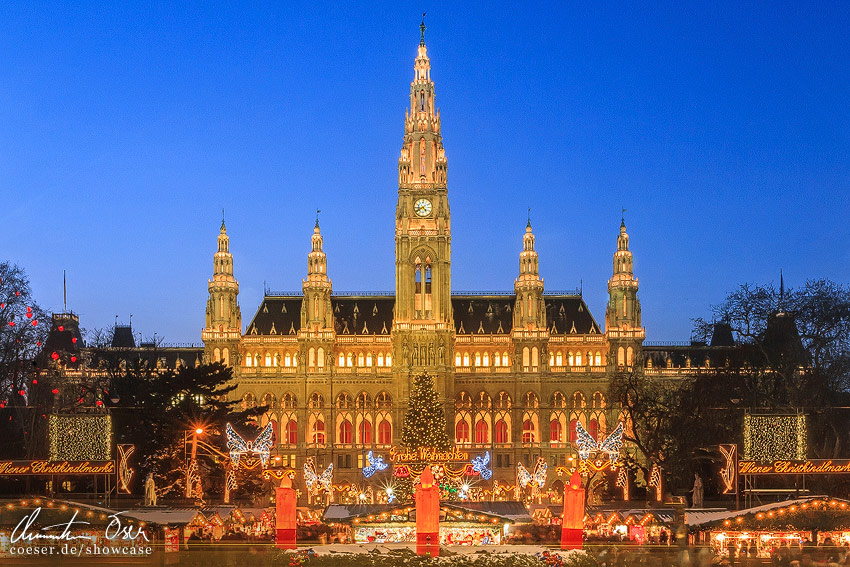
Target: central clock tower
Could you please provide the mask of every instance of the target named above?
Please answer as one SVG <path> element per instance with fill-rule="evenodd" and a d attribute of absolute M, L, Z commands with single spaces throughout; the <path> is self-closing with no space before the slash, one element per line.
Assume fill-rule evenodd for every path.
<path fill-rule="evenodd" d="M 454 330 L 451 299 L 451 244 L 450 213 L 447 195 L 447 163 L 440 130 L 440 113 L 435 107 L 435 94 L 424 37 L 425 27 L 423 22 L 410 92 L 410 106 L 405 115 L 404 139 L 398 164 L 399 183 L 395 229 L 395 303 L 393 333 L 394 357 L 393 367 L 398 374 L 399 393 L 404 400 L 408 397 L 410 377 L 425 371 L 431 375 L 440 396 L 447 405 L 453 402 L 453 367 L 452 360 Z"/>

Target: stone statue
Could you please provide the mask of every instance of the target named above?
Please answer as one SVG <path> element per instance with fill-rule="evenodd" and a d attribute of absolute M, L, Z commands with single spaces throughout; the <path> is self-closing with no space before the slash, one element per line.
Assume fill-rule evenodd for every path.
<path fill-rule="evenodd" d="M 145 484 L 145 506 L 157 506 L 157 499 L 155 483 L 152 473 L 149 473 L 146 479 Z"/>
<path fill-rule="evenodd" d="M 701 479 L 698 473 L 694 474 L 695 479 L 692 491 L 693 492 L 692 501 L 692 508 L 703 508 L 703 484 Z"/>

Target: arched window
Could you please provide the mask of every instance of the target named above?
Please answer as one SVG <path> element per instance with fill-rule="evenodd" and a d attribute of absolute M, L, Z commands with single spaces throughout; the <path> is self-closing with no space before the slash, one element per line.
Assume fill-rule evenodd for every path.
<path fill-rule="evenodd" d="M 271 367 L 272 365 L 272 360 L 271 353 L 266 352 L 265 354 L 264 361 L 264 366 L 267 367 Z"/>
<path fill-rule="evenodd" d="M 596 391 L 592 397 L 592 407 L 599 409 L 606 407 L 606 403 L 604 394 L 600 391 Z"/>
<path fill-rule="evenodd" d="M 524 370 L 528 370 L 528 369 L 530 365 L 530 352 L 528 347 L 524 347 L 522 352 L 522 356 L 523 366 Z"/>
<path fill-rule="evenodd" d="M 567 407 L 567 403 L 565 395 L 561 391 L 557 391 L 553 393 L 552 400 L 552 407 L 555 408 L 562 408 L 562 409 Z"/>
<path fill-rule="evenodd" d="M 346 392 L 342 392 L 337 396 L 336 405 L 337 409 L 352 409 L 354 404 L 352 399 L 350 395 Z"/>
<path fill-rule="evenodd" d="M 554 418 L 550 423 L 550 442 L 554 443 L 558 443 L 562 442 L 562 427 L 560 421 Z"/>
<path fill-rule="evenodd" d="M 487 423 L 483 419 L 479 419 L 475 427 L 475 442 L 479 444 L 484 444 L 489 442 L 489 428 Z"/>
<path fill-rule="evenodd" d="M 470 360 L 469 353 L 463 353 L 463 366 L 469 366 Z"/>
<path fill-rule="evenodd" d="M 341 444 L 352 444 L 352 434 L 353 428 L 350 420 L 345 419 L 340 423 L 339 427 L 339 431 L 338 442 Z"/>
<path fill-rule="evenodd" d="M 503 352 L 502 359 L 503 366 L 510 366 L 510 362 L 509 359 L 507 351 Z"/>
<path fill-rule="evenodd" d="M 617 356 L 618 366 L 624 366 L 625 364 L 625 351 L 623 347 L 619 347 L 617 351 Z"/>
<path fill-rule="evenodd" d="M 365 360 L 364 353 L 360 352 L 357 356 L 357 366 L 362 368 L 365 364 Z"/>
<path fill-rule="evenodd" d="M 530 391 L 525 394 L 524 399 L 524 406 L 527 408 L 537 408 L 539 405 L 538 396 L 533 392 Z"/>
<path fill-rule="evenodd" d="M 392 365 L 392 359 L 391 354 L 387 353 L 385 359 L 385 364 L 387 367 L 391 367 Z"/>
<path fill-rule="evenodd" d="M 381 392 L 375 399 L 375 404 L 376 408 L 381 409 L 390 409 L 392 405 L 392 399 L 390 395 L 386 392 Z"/>
<path fill-rule="evenodd" d="M 502 418 L 496 422 L 495 427 L 495 442 L 498 444 L 504 444 L 509 443 L 509 430 L 506 422 Z"/>
<path fill-rule="evenodd" d="M 575 354 L 575 365 L 578 366 L 582 366 L 582 355 L 581 351 L 577 351 Z"/>
<path fill-rule="evenodd" d="M 338 361 L 338 367 L 344 367 L 345 365 L 345 357 L 344 353 L 340 352 L 339 354 Z"/>
<path fill-rule="evenodd" d="M 383 367 L 384 365 L 384 357 L 383 353 L 378 353 L 377 358 L 377 366 L 379 367 Z"/>
<path fill-rule="evenodd" d="M 312 369 L 313 368 L 315 368 L 315 350 L 312 346 L 308 352 L 308 367 Z"/>
<path fill-rule="evenodd" d="M 317 351 L 317 365 L 319 369 L 324 368 L 325 364 L 325 353 L 323 348 L 319 347 Z"/>
<path fill-rule="evenodd" d="M 222 351 L 222 363 L 228 366 L 230 365 L 229 353 L 229 349 L 225 347 Z"/>
<path fill-rule="evenodd" d="M 320 409 L 324 407 L 324 400 L 322 395 L 316 392 L 311 395 L 309 405 L 309 409 Z"/>
<path fill-rule="evenodd" d="M 586 408 L 586 399 L 583 393 L 577 391 L 573 393 L 572 408 Z"/>
<path fill-rule="evenodd" d="M 360 422 L 358 434 L 359 439 L 359 443 L 367 445 L 372 443 L 372 424 L 368 420 L 364 420 Z"/>
<path fill-rule="evenodd" d="M 261 398 L 260 406 L 266 406 L 270 409 L 273 409 L 275 406 L 275 395 L 269 392 L 266 392 Z"/>
<path fill-rule="evenodd" d="M 482 365 L 486 367 L 490 365 L 489 357 L 489 353 L 488 352 L 484 352 L 482 356 Z"/>
<path fill-rule="evenodd" d="M 495 352 L 497 353 L 494 353 L 494 366 L 498 367 L 501 366 L 501 355 L 499 352 Z"/>
<path fill-rule="evenodd" d="M 556 355 L 556 366 L 563 366 L 563 353 L 559 350 Z"/>
<path fill-rule="evenodd" d="M 253 358 L 251 354 L 252 353 L 246 353 L 245 358 L 245 366 L 248 367 L 252 367 L 253 362 Z"/>
<path fill-rule="evenodd" d="M 499 409 L 510 409 L 512 404 L 512 400 L 510 395 L 505 391 L 500 391 L 497 398 L 496 407 Z"/>
<path fill-rule="evenodd" d="M 630 345 L 627 350 L 627 355 L 626 359 L 627 361 L 627 365 L 629 366 L 633 365 L 633 349 Z"/>
<path fill-rule="evenodd" d="M 281 399 L 281 407 L 285 409 L 294 409 L 296 406 L 296 399 L 293 393 L 286 392 Z"/>
<path fill-rule="evenodd" d="M 575 359 L 573 351 L 569 351 L 568 354 L 568 365 L 570 366 L 574 366 L 575 364 Z"/>
<path fill-rule="evenodd" d="M 460 420 L 456 425 L 455 434 L 457 443 L 469 443 L 470 439 L 469 424 L 464 420 Z"/>
<path fill-rule="evenodd" d="M 535 443 L 535 430 L 534 423 L 530 419 L 526 419 L 523 423 L 523 427 L 522 440 L 523 443 Z"/>
<path fill-rule="evenodd" d="M 371 397 L 367 392 L 362 392 L 357 396 L 356 403 L 356 407 L 359 409 L 370 409 L 372 406 L 372 402 Z"/>
<path fill-rule="evenodd" d="M 392 428 L 391 424 L 387 419 L 383 419 L 378 426 L 378 443 L 381 445 L 390 445 L 392 441 Z"/>
<path fill-rule="evenodd" d="M 273 366 L 276 367 L 280 366 L 280 364 L 281 358 L 279 353 L 275 353 L 274 355 L 273 362 Z"/>
<path fill-rule="evenodd" d="M 350 353 L 347 353 L 346 361 L 346 365 L 349 367 L 353 367 L 354 365 L 354 357 L 353 353 L 349 352 Z"/>
<path fill-rule="evenodd" d="M 372 353 L 368 353 L 366 356 L 366 366 L 368 367 L 372 367 L 373 365 L 373 357 Z"/>
<path fill-rule="evenodd" d="M 602 360 L 601 353 L 600 351 L 596 351 L 595 356 L 595 366 L 602 366 Z"/>
<path fill-rule="evenodd" d="M 455 355 L 455 361 L 456 367 L 457 367 L 461 366 L 461 362 L 462 360 L 461 355 L 458 351 Z"/>
<path fill-rule="evenodd" d="M 220 350 L 219 348 L 215 348 L 213 354 L 213 361 L 215 362 L 219 362 L 220 360 Z"/>
<path fill-rule="evenodd" d="M 474 364 L 477 368 L 481 366 L 481 356 L 480 352 L 476 352 L 474 356 Z"/>
<path fill-rule="evenodd" d="M 570 442 L 575 443 L 577 440 L 577 419 L 571 419 L 569 424 L 570 434 Z"/>
<path fill-rule="evenodd" d="M 321 445 L 325 444 L 326 440 L 325 431 L 325 425 L 323 420 L 317 420 L 314 424 L 312 436 L 312 440 L 313 444 L 317 444 Z"/>
<path fill-rule="evenodd" d="M 256 407 L 256 399 L 254 394 L 250 392 L 244 393 L 242 405 L 244 410 L 251 409 Z"/>
<path fill-rule="evenodd" d="M 532 367 L 536 369 L 539 365 L 539 352 L 538 347 L 534 346 L 536 347 L 532 347 L 531 353 L 532 357 Z"/>
<path fill-rule="evenodd" d="M 594 418 L 589 420 L 588 427 L 588 432 L 594 440 L 598 440 L 599 430 L 599 425 L 597 420 Z"/>
<path fill-rule="evenodd" d="M 294 419 L 290 419 L 287 423 L 285 429 L 285 438 L 287 443 L 291 445 L 297 445 L 297 423 Z"/>

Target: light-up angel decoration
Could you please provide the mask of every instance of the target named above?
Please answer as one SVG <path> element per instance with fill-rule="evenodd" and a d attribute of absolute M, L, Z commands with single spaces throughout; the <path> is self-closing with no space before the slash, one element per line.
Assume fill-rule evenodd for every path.
<path fill-rule="evenodd" d="M 618 461 L 623 442 L 623 435 L 624 429 L 623 422 L 620 422 L 613 432 L 599 444 L 593 437 L 582 425 L 580 421 L 576 421 L 576 428 L 577 438 L 575 442 L 578 448 L 578 453 L 581 460 L 588 460 L 593 455 L 600 452 L 605 454 L 611 463 Z"/>
<path fill-rule="evenodd" d="M 374 456 L 371 450 L 367 452 L 366 460 L 367 464 L 362 468 L 363 476 L 366 478 L 373 476 L 376 472 L 386 470 L 390 464 L 385 463 L 382 456 Z"/>
<path fill-rule="evenodd" d="M 321 490 L 330 493 L 332 489 L 333 465 L 331 462 L 323 473 L 318 474 L 313 458 L 309 456 L 304 465 L 304 476 L 307 489 L 315 493 Z"/>
<path fill-rule="evenodd" d="M 252 441 L 245 441 L 233 428 L 230 423 L 226 424 L 227 447 L 234 467 L 239 467 L 240 459 L 244 456 L 257 456 L 260 460 L 262 465 L 265 466 L 269 459 L 270 450 L 273 444 L 274 436 L 274 429 L 273 422 L 269 422 L 256 438 Z"/>
<path fill-rule="evenodd" d="M 489 451 L 485 451 L 485 453 L 472 459 L 471 463 L 474 472 L 479 474 L 482 480 L 489 480 L 493 475 L 492 471 L 489 467 L 490 459 L 490 455 Z"/>
<path fill-rule="evenodd" d="M 521 462 L 517 462 L 517 481 L 518 485 L 524 488 L 530 484 L 534 490 L 540 490 L 545 486 L 548 469 L 548 465 L 543 457 L 538 457 L 533 472 L 529 472 Z"/>

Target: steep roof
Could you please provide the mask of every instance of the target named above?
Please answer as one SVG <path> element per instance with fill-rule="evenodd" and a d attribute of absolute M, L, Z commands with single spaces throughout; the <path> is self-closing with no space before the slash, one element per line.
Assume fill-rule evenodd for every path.
<path fill-rule="evenodd" d="M 377 294 L 371 295 L 333 295 L 331 301 L 334 318 L 334 330 L 339 335 L 388 335 L 392 329 L 395 296 L 391 294 Z M 454 315 L 455 330 L 457 334 L 510 334 L 512 329 L 513 311 L 516 298 L 513 294 L 465 294 L 452 294 L 451 298 Z M 245 331 L 246 335 L 295 335 L 300 328 L 301 306 L 303 297 L 294 294 L 283 296 L 266 296 Z M 602 332 L 583 299 L 580 295 L 546 295 L 545 300 L 548 330 L 553 334 L 601 334 Z"/>

